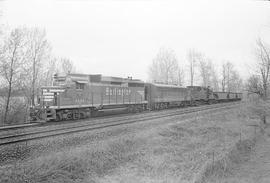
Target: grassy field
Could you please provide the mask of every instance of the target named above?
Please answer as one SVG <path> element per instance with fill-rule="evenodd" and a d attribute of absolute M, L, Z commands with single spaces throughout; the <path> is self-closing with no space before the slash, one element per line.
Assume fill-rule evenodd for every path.
<path fill-rule="evenodd" d="M 232 109 L 215 113 L 207 113 L 206 115 L 196 114 L 189 119 L 174 118 L 165 123 L 161 120 L 153 121 L 152 125 L 148 126 L 144 128 L 143 125 L 131 126 L 132 130 L 128 133 L 122 133 L 121 135 L 96 141 L 93 138 L 91 142 L 62 151 L 48 153 L 45 155 L 6 165 L 0 166 L 0 172 L 1 182 L 83 182 L 87 183 L 104 182 L 154 182 L 192 182 L 199 177 L 208 163 L 215 162 L 221 158 L 234 147 L 235 143 L 249 139 L 255 135 L 255 127 L 248 125 L 255 123 L 258 119 L 250 119 L 249 113 L 245 107 L 240 107 L 236 109 Z"/>
<path fill-rule="evenodd" d="M 236 165 L 231 171 L 229 176 L 224 177 L 217 179 L 210 180 L 210 179 L 206 180 L 210 183 L 217 183 L 215 182 L 222 183 L 255 183 L 253 182 L 260 183 L 268 183 L 270 179 L 270 173 L 269 175 L 270 167 L 269 161 L 270 157 L 270 153 L 269 155 L 270 149 L 270 127 L 269 125 L 266 129 L 265 127 L 265 133 L 263 133 L 260 137 L 256 139 L 256 143 L 251 152 L 245 156 L 245 154 L 241 153 L 243 159 L 244 156 L 246 160 L 241 163 Z"/>

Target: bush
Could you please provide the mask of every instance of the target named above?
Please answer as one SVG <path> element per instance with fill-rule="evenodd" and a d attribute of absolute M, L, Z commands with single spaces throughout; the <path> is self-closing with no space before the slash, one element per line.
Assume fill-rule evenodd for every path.
<path fill-rule="evenodd" d="M 260 99 L 262 98 L 256 98 L 258 99 L 254 99 L 249 102 L 248 108 L 250 112 L 251 117 L 252 116 L 260 119 L 260 123 L 258 125 L 262 130 L 264 129 L 267 122 L 267 118 L 269 117 L 270 113 L 270 101 L 266 100 L 267 101 Z"/>
<path fill-rule="evenodd" d="M 10 105 L 7 118 L 7 122 L 8 123 L 4 124 L 4 120 L 5 106 L 6 100 L 5 98 L 1 98 L 0 103 L 0 124 L 3 125 L 19 124 L 24 123 L 27 121 L 28 113 L 28 107 L 27 100 L 23 97 L 12 97 L 10 100 Z"/>

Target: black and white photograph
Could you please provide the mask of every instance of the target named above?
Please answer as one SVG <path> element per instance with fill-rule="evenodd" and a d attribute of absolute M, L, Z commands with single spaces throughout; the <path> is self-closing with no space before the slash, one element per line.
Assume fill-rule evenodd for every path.
<path fill-rule="evenodd" d="M 0 183 L 270 183 L 270 0 L 74 0 L 0 0 Z"/>

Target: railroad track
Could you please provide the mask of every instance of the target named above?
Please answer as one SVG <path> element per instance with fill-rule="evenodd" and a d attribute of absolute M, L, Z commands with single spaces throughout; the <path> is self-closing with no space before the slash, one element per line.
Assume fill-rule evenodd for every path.
<path fill-rule="evenodd" d="M 36 123 L 26 123 L 28 124 L 13 125 L 5 126 L 1 126 L 0 128 L 0 132 L 3 131 L 9 130 L 22 129 L 24 128 L 37 126 L 40 124 Z"/>
<path fill-rule="evenodd" d="M 205 106 L 196 107 L 190 108 L 185 108 L 184 110 L 171 112 L 167 111 L 167 113 L 163 112 L 162 114 L 155 114 L 148 116 L 142 117 L 135 119 L 134 118 L 130 119 L 122 119 L 106 121 L 96 123 L 84 124 L 76 126 L 67 127 L 63 127 L 55 129 L 48 129 L 30 132 L 0 136 L 0 146 L 11 144 L 33 140 L 62 135 L 74 133 L 99 129 L 122 125 L 135 123 L 145 121 L 152 120 L 160 118 L 164 118 L 168 117 L 177 116 L 190 113 L 215 109 L 219 109 L 226 108 L 242 103 L 240 102 L 233 102 L 231 103 L 216 104 Z"/>
<path fill-rule="evenodd" d="M 138 116 L 146 115 L 148 116 L 157 115 L 157 113 L 162 114 L 174 111 L 184 110 L 188 108 L 178 108 L 176 109 L 167 109 L 159 111 L 146 111 L 139 113 L 132 113 L 116 115 L 102 116 L 92 118 L 75 120 L 69 120 L 58 122 L 35 123 L 17 125 L 0 127 L 0 140 L 2 135 L 3 136 L 12 135 L 16 134 L 29 131 L 29 130 L 33 130 L 37 132 L 41 130 L 38 129 L 50 128 L 53 130 L 60 129 L 58 128 L 63 128 L 63 126 L 71 127 L 72 126 L 76 127 L 86 123 L 88 124 L 91 123 L 93 124 L 100 123 L 101 120 L 105 122 L 110 122 L 118 120 L 122 121 L 123 120 L 128 120 L 132 118 L 136 118 Z M 198 106 L 197 106 L 193 108 L 198 108 Z M 219 105 L 221 104 L 217 104 L 215 105 Z"/>
<path fill-rule="evenodd" d="M 1 136 L 8 136 L 24 132 L 27 132 L 27 130 L 33 130 L 37 131 L 34 133 L 41 131 L 38 129 L 50 128 L 53 130 L 59 129 L 64 127 L 62 126 L 66 126 L 70 128 L 73 126 L 74 127 L 83 126 L 86 122 L 88 126 L 90 124 L 88 123 L 95 124 L 100 124 L 101 119 L 104 123 L 118 121 L 128 120 L 132 118 L 135 118 L 139 116 L 144 115 L 150 116 L 155 115 L 158 113 L 162 114 L 171 111 L 175 111 L 184 110 L 184 108 L 178 108 L 176 109 L 167 109 L 160 111 L 146 111 L 138 113 L 127 113 L 116 115 L 101 116 L 97 117 L 84 119 L 74 120 L 69 120 L 58 122 L 35 123 L 25 124 L 20 125 L 8 126 L 0 127 L 0 138 L 1 140 Z"/>

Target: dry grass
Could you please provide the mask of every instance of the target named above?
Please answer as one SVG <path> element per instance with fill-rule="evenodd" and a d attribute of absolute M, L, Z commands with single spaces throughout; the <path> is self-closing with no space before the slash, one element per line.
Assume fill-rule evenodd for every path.
<path fill-rule="evenodd" d="M 103 144 L 99 144 L 94 147 L 92 146 L 81 148 L 74 149 L 67 152 L 56 153 L 46 156 L 40 157 L 31 161 L 11 165 L 7 165 L 2 167 L 0 172 L 1 182 L 12 182 L 16 183 L 27 182 L 82 182 L 86 176 L 94 177 L 104 176 L 117 167 L 125 163 L 133 160 L 137 156 L 133 152 L 137 145 L 142 142 L 135 140 L 137 141 L 127 140 L 123 138 L 115 142 L 107 142 Z"/>
<path fill-rule="evenodd" d="M 229 157 L 230 160 L 234 162 L 239 160 L 237 152 L 230 151 L 238 141 L 249 142 L 244 140 L 251 138 L 254 134 L 254 128 L 246 125 L 253 122 L 245 107 L 217 113 L 209 113 L 206 115 L 192 115 L 193 118 L 184 121 L 180 119 L 172 119 L 168 124 L 153 122 L 152 128 L 139 129 L 136 134 L 130 135 L 127 134 L 118 138 L 108 139 L 94 143 L 84 144 L 83 146 L 63 152 L 56 152 L 35 159 L 1 167 L 0 172 L 1 182 L 24 182 L 25 180 L 29 182 L 83 182 L 87 183 L 102 182 L 160 182 L 193 182 L 195 177 L 199 177 L 205 172 L 212 175 L 218 172 L 211 172 L 207 166 L 209 163 L 218 162 L 214 166 L 224 167 L 219 170 L 227 170 L 230 168 L 229 164 L 223 165 L 224 157 Z M 236 149 L 245 149 L 247 146 L 240 144 Z M 217 176 L 223 176 L 223 173 L 218 173 Z M 205 176 L 206 179 L 211 176 Z"/>
<path fill-rule="evenodd" d="M 244 124 L 241 128 L 241 132 L 245 135 L 248 134 L 251 136 L 246 136 L 239 139 L 232 148 L 227 151 L 218 159 L 214 161 L 209 161 L 202 169 L 199 175 L 195 179 L 194 183 L 213 182 L 217 182 L 222 178 L 230 176 L 233 172 L 233 168 L 241 163 L 249 160 L 251 152 L 254 148 L 258 138 L 259 137 L 263 136 L 265 127 L 268 125 L 263 124 L 261 119 L 263 115 L 268 116 L 270 107 L 269 101 L 264 101 L 255 100 L 246 103 L 245 107 L 241 108 L 238 112 L 238 117 L 244 118 L 247 123 L 246 126 L 252 127 L 254 129 L 253 134 L 247 132 L 247 128 L 244 128 Z"/>
<path fill-rule="evenodd" d="M 196 117 L 192 120 L 188 120 L 187 122 L 164 126 L 156 130 L 156 135 L 149 139 L 146 147 L 140 149 L 143 155 L 139 157 L 131 164 L 125 166 L 118 169 L 115 174 L 100 178 L 98 182 L 193 182 L 195 177 L 202 174 L 202 169 L 205 169 L 206 165 L 217 161 L 231 150 L 235 143 L 240 140 L 248 139 L 254 135 L 254 129 L 246 125 L 248 121 L 248 116 L 246 112 L 246 108 L 241 108 L 236 110 L 232 110 L 217 115 L 213 113 L 203 117 Z M 232 161 L 239 160 L 234 151 L 229 157 Z M 241 149 L 242 145 L 241 144 L 236 146 Z M 231 169 L 228 165 L 227 169 Z"/>
<path fill-rule="evenodd" d="M 231 148 L 231 150 L 224 154 L 223 157 L 213 161 L 209 161 L 202 169 L 200 173 L 195 178 L 194 183 L 201 183 L 214 181 L 215 182 L 216 180 L 226 176 L 230 175 L 232 170 L 235 165 L 235 164 L 239 164 L 243 162 L 248 160 L 251 151 L 255 145 L 256 140 L 255 138 L 253 139 L 247 139 L 243 141 L 238 141 L 235 146 Z"/>

